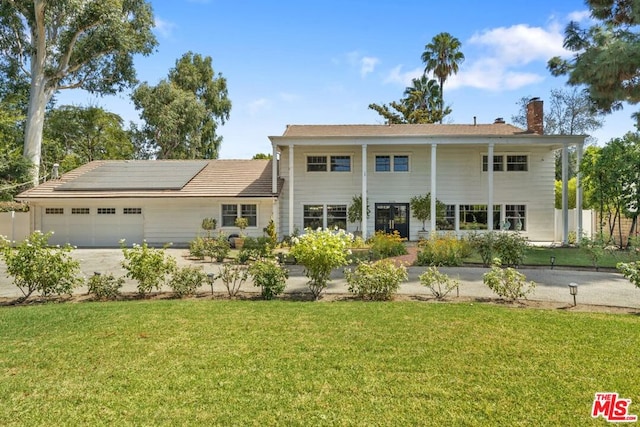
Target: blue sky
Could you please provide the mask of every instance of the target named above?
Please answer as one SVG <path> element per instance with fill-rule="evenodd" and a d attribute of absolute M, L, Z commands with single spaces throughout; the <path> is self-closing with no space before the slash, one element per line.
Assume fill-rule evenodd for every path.
<path fill-rule="evenodd" d="M 491 123 L 499 116 L 510 122 L 517 109 L 516 103 L 522 96 L 537 96 L 546 101 L 552 88 L 564 88 L 565 77 L 555 78 L 546 70 L 546 62 L 552 55 L 568 56 L 562 47 L 564 27 L 572 19 L 588 24 L 588 12 L 583 0 L 494 1 L 454 0 L 439 2 L 409 0 L 386 1 L 378 0 L 268 1 L 250 0 L 152 0 L 159 46 L 153 56 L 136 58 L 138 79 L 154 85 L 166 75 L 177 59 L 188 51 L 212 57 L 214 69 L 227 79 L 230 98 L 233 104 L 230 120 L 218 131 L 223 137 L 220 158 L 249 158 L 259 152 L 271 152 L 268 135 L 282 135 L 287 124 L 380 124 L 383 119 L 367 107 L 371 103 L 386 103 L 400 99 L 405 87 L 424 70 L 420 58 L 425 46 L 437 33 L 445 31 L 460 39 L 466 59 L 458 73 L 445 83 L 444 95 L 453 112 L 445 121 L 451 123 L 472 123 L 475 115 L 479 123 Z M 127 122 L 140 120 L 127 94 L 101 98 L 77 91 L 58 95 L 58 104 L 98 105 L 121 115 Z M 623 111 L 606 117 L 604 127 L 592 134 L 600 144 L 634 129 L 630 116 L 635 109 L 627 106 Z"/>

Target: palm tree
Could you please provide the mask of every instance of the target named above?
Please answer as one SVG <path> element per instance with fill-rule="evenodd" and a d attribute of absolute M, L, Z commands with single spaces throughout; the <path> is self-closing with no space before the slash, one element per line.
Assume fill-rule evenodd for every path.
<path fill-rule="evenodd" d="M 444 102 L 443 89 L 444 83 L 449 76 L 458 72 L 459 66 L 464 60 L 464 54 L 460 51 L 461 43 L 457 38 L 446 32 L 435 35 L 429 44 L 425 45 L 425 49 L 421 57 L 425 67 L 425 74 L 432 71 L 439 81 L 441 94 L 440 109 L 444 110 Z M 442 123 L 442 117 L 439 122 Z"/>
<path fill-rule="evenodd" d="M 404 92 L 404 97 L 401 101 L 403 105 L 407 108 L 408 114 L 407 121 L 410 123 L 434 123 L 441 120 L 446 115 L 450 113 L 450 110 L 444 111 L 441 108 L 442 99 L 440 87 L 437 81 L 429 79 L 424 74 L 422 77 L 412 80 L 412 86 L 407 87 Z"/>

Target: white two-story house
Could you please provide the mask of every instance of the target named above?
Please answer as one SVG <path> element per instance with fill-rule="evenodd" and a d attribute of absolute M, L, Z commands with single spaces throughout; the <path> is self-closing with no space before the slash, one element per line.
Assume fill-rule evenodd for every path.
<path fill-rule="evenodd" d="M 280 233 L 285 235 L 311 227 L 341 227 L 353 232 L 359 225 L 348 223 L 347 210 L 354 196 L 362 196 L 363 235 L 368 237 L 378 230 L 399 232 L 402 237 L 415 241 L 423 224 L 412 216 L 409 200 L 414 196 L 431 193 L 431 212 L 435 212 L 436 199 L 447 205 L 444 219 L 431 216 L 427 230 L 450 230 L 460 234 L 468 230 L 519 230 L 532 241 L 553 241 L 555 233 L 554 183 L 555 179 L 555 154 L 559 149 L 565 152 L 573 144 L 581 157 L 584 136 L 542 135 L 543 102 L 535 98 L 529 103 L 527 113 L 528 129 L 523 130 L 498 119 L 492 124 L 341 125 L 289 125 L 282 136 L 271 136 L 273 154 L 279 161 L 273 163 L 273 193 L 278 189 L 278 176 L 284 180 L 277 211 Z M 566 203 L 567 166 L 564 161 L 563 170 L 564 179 L 563 240 L 567 242 L 568 226 Z"/>

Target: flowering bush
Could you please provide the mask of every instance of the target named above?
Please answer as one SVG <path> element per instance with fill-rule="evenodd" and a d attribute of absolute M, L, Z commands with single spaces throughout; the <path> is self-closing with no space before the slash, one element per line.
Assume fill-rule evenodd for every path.
<path fill-rule="evenodd" d="M 90 294 L 94 294 L 99 300 L 108 299 L 114 299 L 120 295 L 120 289 L 124 284 L 125 280 L 121 277 L 116 279 L 110 272 L 109 274 L 95 274 L 88 279 L 88 290 Z"/>
<path fill-rule="evenodd" d="M 221 279 L 228 292 L 230 297 L 235 297 L 239 291 L 242 285 L 248 278 L 248 270 L 247 266 L 236 262 L 232 262 L 230 263 L 223 263 L 219 269 L 219 275 L 216 277 Z"/>
<path fill-rule="evenodd" d="M 355 294 L 363 299 L 378 300 L 389 300 L 398 290 L 401 282 L 408 280 L 407 269 L 403 266 L 397 266 L 390 260 L 382 260 L 375 262 L 364 262 L 359 264 L 354 271 L 346 268 L 345 275 L 348 285 L 348 291 Z"/>
<path fill-rule="evenodd" d="M 260 259 L 252 264 L 249 268 L 249 271 L 253 278 L 254 285 L 260 287 L 262 297 L 266 300 L 270 300 L 275 296 L 283 292 L 285 288 L 288 275 L 288 270 L 280 266 L 280 264 L 274 259 Z"/>
<path fill-rule="evenodd" d="M 149 247 L 145 241 L 142 245 L 134 244 L 131 249 L 127 249 L 124 245 L 124 241 L 121 241 L 121 246 L 125 260 L 122 262 L 122 266 L 127 272 L 126 276 L 138 282 L 138 291 L 142 296 L 154 289 L 159 289 L 167 280 L 172 273 L 176 271 L 177 265 L 175 259 L 165 253 L 164 249 L 157 249 Z"/>
<path fill-rule="evenodd" d="M 176 270 L 169 284 L 175 295 L 180 298 L 187 296 L 191 296 L 196 294 L 198 289 L 204 284 L 207 279 L 206 275 L 201 268 L 197 268 L 190 266 L 186 266 Z"/>
<path fill-rule="evenodd" d="M 376 259 L 380 259 L 407 254 L 407 250 L 403 243 L 404 239 L 400 237 L 399 232 L 394 230 L 393 233 L 386 233 L 382 231 L 377 231 L 367 242 L 371 247 L 372 256 Z"/>
<path fill-rule="evenodd" d="M 422 266 L 426 265 L 433 266 L 458 266 L 462 265 L 462 260 L 471 254 L 471 249 L 469 243 L 463 239 L 458 239 L 455 235 L 449 234 L 444 235 L 435 235 L 428 239 L 422 240 L 419 243 L 420 250 L 417 257 L 417 264 Z"/>
<path fill-rule="evenodd" d="M 635 286 L 640 288 L 640 261 L 634 261 L 636 262 L 624 263 L 618 263 L 616 266 L 617 270 Z"/>
<path fill-rule="evenodd" d="M 492 265 L 491 270 L 483 275 L 483 282 L 493 291 L 501 297 L 514 302 L 520 298 L 524 298 L 535 289 L 535 282 L 526 283 L 526 276 L 513 268 L 502 268 L 500 258 L 494 258 Z"/>
<path fill-rule="evenodd" d="M 429 267 L 426 271 L 419 276 L 420 282 L 424 286 L 428 287 L 436 299 L 443 299 L 454 289 L 459 289 L 459 282 L 456 280 L 451 278 L 445 274 L 440 272 L 436 267 Z"/>
<path fill-rule="evenodd" d="M 80 264 L 69 255 L 74 248 L 69 245 L 53 247 L 48 246 L 48 240 L 52 233 L 43 234 L 39 231 L 35 231 L 18 245 L 14 249 L 7 240 L 0 241 L 0 251 L 6 264 L 8 274 L 14 277 L 14 283 L 24 295 L 19 301 L 25 301 L 33 292 L 38 291 L 42 296 L 71 294 L 73 289 L 82 283 L 82 279 L 78 277 L 80 270 Z"/>
<path fill-rule="evenodd" d="M 509 266 L 517 266 L 523 263 L 526 254 L 527 244 L 527 239 L 523 236 L 516 232 L 488 232 L 484 233 L 475 233 L 470 236 L 470 243 L 473 248 L 478 251 L 483 261 L 485 267 L 489 266 L 494 258 L 500 258 L 502 263 Z"/>
<path fill-rule="evenodd" d="M 305 275 L 310 279 L 308 284 L 313 295 L 316 300 L 326 287 L 332 270 L 347 264 L 350 252 L 349 247 L 353 239 L 352 235 L 345 233 L 344 230 L 324 230 L 320 229 L 316 230 L 307 229 L 305 234 L 299 237 L 292 239 L 293 246 L 290 252 L 295 258 L 297 262 L 305 267 Z"/>

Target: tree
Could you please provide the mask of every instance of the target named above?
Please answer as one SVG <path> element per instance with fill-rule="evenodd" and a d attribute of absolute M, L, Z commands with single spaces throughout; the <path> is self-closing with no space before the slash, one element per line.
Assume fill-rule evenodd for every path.
<path fill-rule="evenodd" d="M 548 61 L 548 68 L 554 76 L 568 75 L 568 84 L 574 86 L 586 86 L 587 93 L 595 108 L 605 113 L 621 109 L 624 101 L 636 105 L 640 100 L 640 57 L 637 53 L 640 49 L 640 40 L 637 29 L 640 22 L 640 3 L 636 1 L 622 0 L 587 0 L 592 16 L 597 22 L 587 29 L 582 29 L 577 22 L 570 22 L 565 29 L 564 47 L 575 54 L 569 59 L 554 57 Z M 637 112 L 633 117 L 640 119 Z"/>
<path fill-rule="evenodd" d="M 62 171 L 70 170 L 83 164 L 94 160 L 115 159 L 133 159 L 134 148 L 128 133 L 123 127 L 123 120 L 119 115 L 94 106 L 85 107 L 73 106 L 62 106 L 51 111 L 47 116 L 44 133 L 45 138 L 43 160 L 45 169 L 50 162 L 60 163 Z M 55 153 L 55 157 L 47 159 L 47 151 Z"/>
<path fill-rule="evenodd" d="M 420 78 L 412 80 L 412 86 L 406 87 L 404 93 L 404 97 L 398 102 L 394 101 L 387 105 L 370 104 L 369 108 L 375 111 L 387 120 L 388 123 L 397 124 L 419 124 L 441 122 L 443 117 L 451 113 L 451 109 L 447 107 L 444 111 L 441 108 L 441 94 L 440 87 L 435 80 L 423 76 Z M 396 112 L 392 111 L 392 107 Z"/>
<path fill-rule="evenodd" d="M 272 159 L 273 155 L 272 154 L 258 153 L 251 158 L 254 160 L 264 160 L 264 159 L 268 160 Z"/>
<path fill-rule="evenodd" d="M 438 79 L 440 87 L 440 110 L 444 112 L 444 84 L 448 77 L 458 72 L 459 68 L 459 64 L 465 60 L 464 53 L 460 52 L 461 43 L 457 38 L 446 32 L 442 32 L 433 37 L 432 41 L 425 45 L 425 49 L 421 57 L 424 64 L 425 62 L 425 74 L 432 71 Z M 442 116 L 439 121 L 442 123 Z"/>
<path fill-rule="evenodd" d="M 586 92 L 573 88 L 571 90 L 551 89 L 547 110 L 544 116 L 544 133 L 548 135 L 585 135 L 592 131 L 601 128 L 603 123 L 602 115 L 592 109 L 592 103 Z M 512 116 L 511 120 L 516 126 L 527 129 L 527 105 L 532 97 L 528 96 L 520 99 L 517 103 L 519 107 L 517 114 Z M 574 148 L 570 146 L 568 162 L 569 170 L 568 179 L 575 177 L 577 170 L 576 164 L 577 156 Z M 555 156 L 556 166 L 556 180 L 562 180 L 561 152 L 557 151 Z M 587 143 L 590 143 L 592 138 L 587 138 Z"/>
<path fill-rule="evenodd" d="M 222 137 L 216 134 L 217 126 L 228 120 L 232 102 L 228 98 L 226 79 L 219 72 L 216 76 L 212 67 L 212 58 L 189 52 L 176 61 L 176 67 L 170 70 L 168 78 L 161 81 L 155 86 L 151 86 L 146 82 L 136 88 L 132 96 L 136 109 L 141 111 L 140 116 L 145 122 L 141 129 L 141 139 L 138 144 L 144 147 L 159 159 L 195 159 L 199 158 L 212 159 L 217 158 Z"/>
<path fill-rule="evenodd" d="M 149 55 L 157 43 L 151 30 L 154 24 L 153 15 L 150 4 L 143 0 L 8 0 L 0 3 L 0 49 L 8 61 L 29 77 L 30 91 L 24 136 L 24 156 L 33 164 L 32 181 L 34 185 L 38 184 L 45 110 L 47 104 L 58 90 L 81 88 L 93 93 L 106 94 L 116 93 L 135 82 L 135 71 L 133 67 L 133 54 Z"/>

